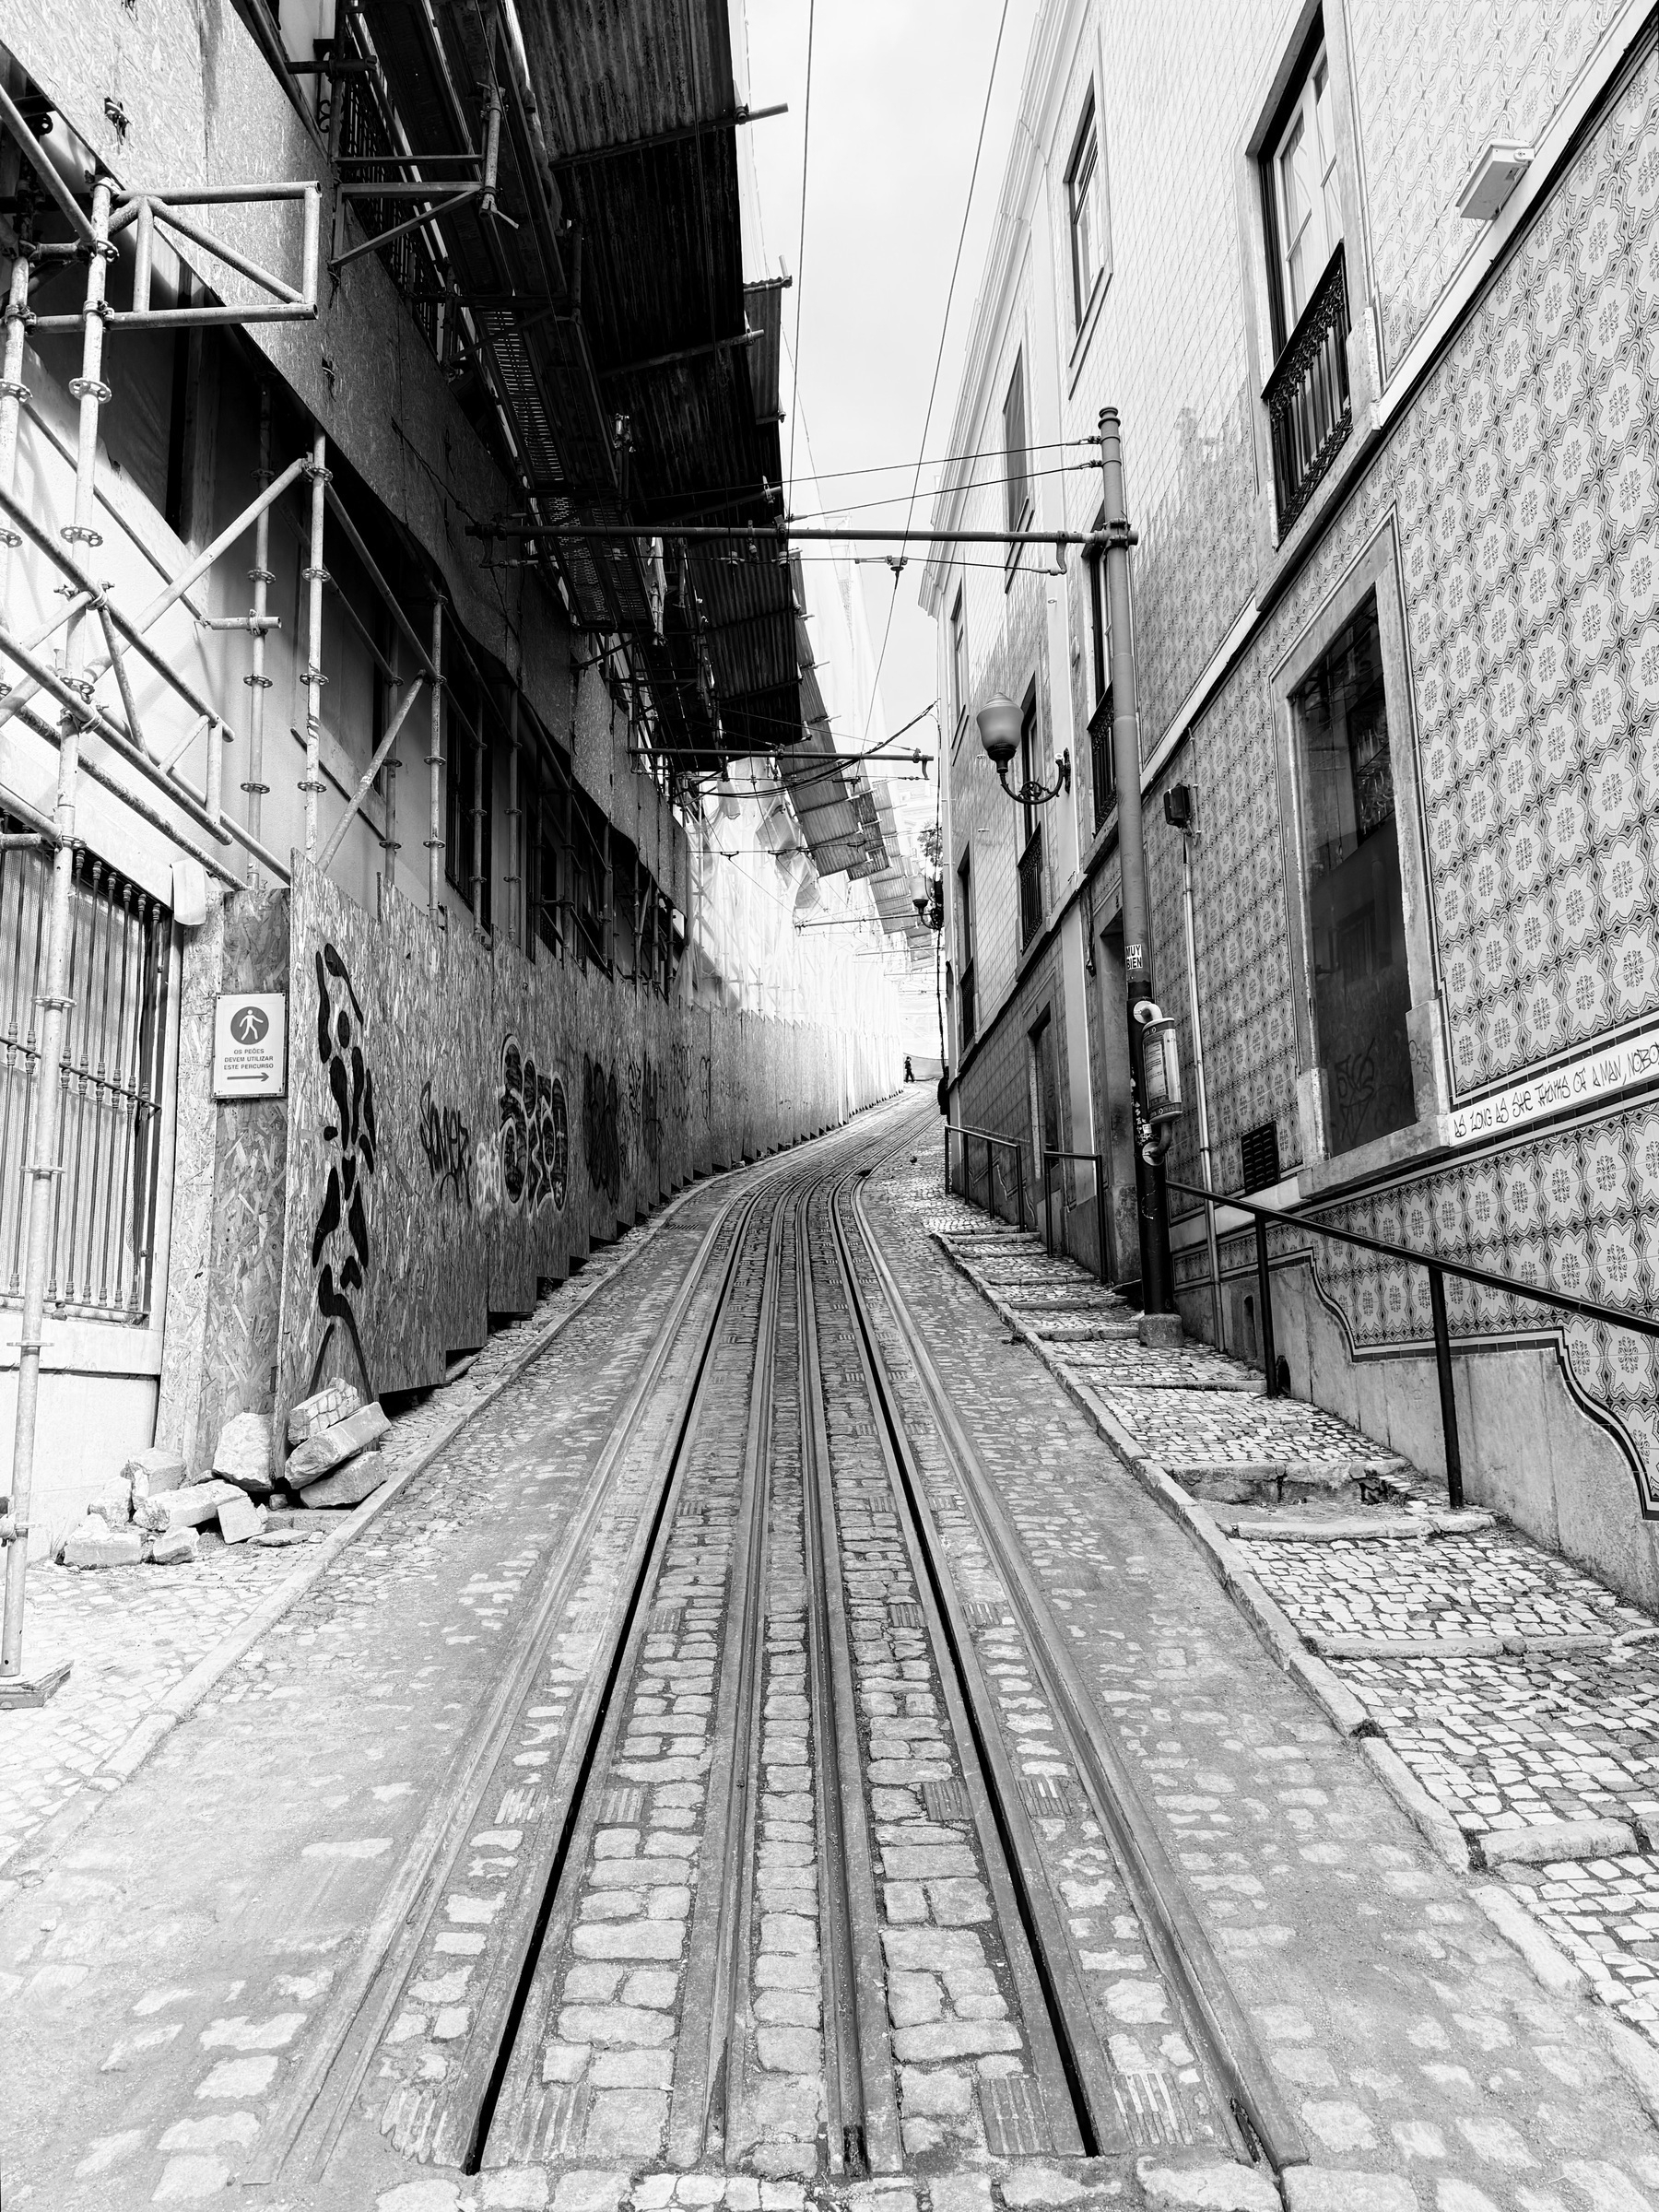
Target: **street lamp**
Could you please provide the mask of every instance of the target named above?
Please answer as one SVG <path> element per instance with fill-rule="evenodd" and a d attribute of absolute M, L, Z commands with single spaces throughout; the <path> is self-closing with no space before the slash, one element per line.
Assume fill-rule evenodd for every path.
<path fill-rule="evenodd" d="M 1051 786 L 1031 779 L 1016 788 L 1009 785 L 1006 773 L 1020 743 L 1024 724 L 1020 711 L 1005 694 L 994 694 L 975 715 L 982 745 L 1006 795 L 1025 807 L 1045 804 L 1071 786 L 1070 751 L 1062 751 L 1055 764 L 1055 780 Z"/>

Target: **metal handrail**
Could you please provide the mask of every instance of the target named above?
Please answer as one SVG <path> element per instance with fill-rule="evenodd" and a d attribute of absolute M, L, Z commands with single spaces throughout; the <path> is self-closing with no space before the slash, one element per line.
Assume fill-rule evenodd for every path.
<path fill-rule="evenodd" d="M 1098 1245 L 1098 1274 L 1103 1285 L 1108 1281 L 1108 1255 L 1104 1198 L 1104 1169 L 1102 1157 L 1097 1153 L 1045 1147 L 1042 1154 L 1043 1203 L 1045 1248 L 1053 1257 L 1052 1230 L 1049 1206 L 1053 1169 L 1063 1160 L 1083 1161 L 1092 1165 L 1095 1175 L 1095 1203 Z M 1064 1240 L 1065 1216 L 1062 1208 L 1062 1232 Z"/>
<path fill-rule="evenodd" d="M 1253 1217 L 1266 1396 L 1279 1395 L 1272 1315 L 1267 1235 L 1268 1222 L 1304 1229 L 1335 1241 L 1424 1267 L 1428 1274 L 1450 1504 L 1461 1509 L 1464 1496 L 1444 1282 L 1447 1274 L 1506 1294 L 1653 1337 L 1659 1337 L 1659 1321 L 1580 1299 L 1466 1263 L 1447 1258 L 1321 1221 L 1309 1210 L 1266 1206 L 1242 1197 L 1210 1193 L 1166 1176 L 1168 1189 L 1243 1212 Z"/>
<path fill-rule="evenodd" d="M 1018 1214 L 1018 1226 L 1023 1230 L 1026 1225 L 1024 1148 L 1020 1140 L 963 1124 L 946 1123 L 945 1133 L 945 1189 L 947 1194 L 952 1194 L 950 1145 L 953 1136 L 963 1140 L 963 1189 L 961 1194 L 967 1203 L 973 1204 L 969 1139 L 978 1137 L 986 1147 L 986 1212 L 996 1218 L 993 1159 L 994 1148 L 1000 1147 L 1012 1151 L 1015 1159 Z"/>

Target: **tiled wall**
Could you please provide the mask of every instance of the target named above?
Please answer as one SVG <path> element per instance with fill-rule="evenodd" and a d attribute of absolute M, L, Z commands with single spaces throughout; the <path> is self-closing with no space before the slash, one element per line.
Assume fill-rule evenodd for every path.
<path fill-rule="evenodd" d="M 1373 293 L 1379 311 L 1385 377 L 1398 364 L 1479 233 L 1457 213 L 1456 197 L 1488 142 L 1535 143 L 1570 94 L 1620 7 L 1608 0 L 1346 0 Z"/>

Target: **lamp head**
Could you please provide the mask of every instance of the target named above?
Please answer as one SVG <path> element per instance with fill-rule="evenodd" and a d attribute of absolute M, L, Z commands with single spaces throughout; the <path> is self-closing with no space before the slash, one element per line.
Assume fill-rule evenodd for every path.
<path fill-rule="evenodd" d="M 982 746 L 988 759 L 1001 776 L 1014 758 L 1019 742 L 1022 720 L 1019 711 L 1006 696 L 1000 693 L 993 696 L 978 712 L 976 717 Z"/>

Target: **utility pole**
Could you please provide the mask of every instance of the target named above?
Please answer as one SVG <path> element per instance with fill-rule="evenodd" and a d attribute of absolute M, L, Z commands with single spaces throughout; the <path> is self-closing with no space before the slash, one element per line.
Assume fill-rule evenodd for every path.
<path fill-rule="evenodd" d="M 1141 785 L 1141 754 L 1130 598 L 1129 547 L 1137 541 L 1126 517 L 1119 417 L 1114 406 L 1100 410 L 1099 424 L 1104 516 L 1104 564 L 1110 638 L 1113 758 L 1116 789 L 1126 999 L 1135 1125 L 1135 1149 L 1143 1317 L 1174 1315 L 1164 1169 L 1145 1121 L 1140 1026 L 1135 1009 L 1153 997 Z"/>

